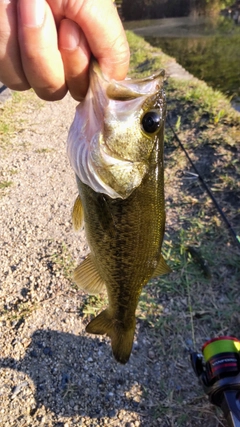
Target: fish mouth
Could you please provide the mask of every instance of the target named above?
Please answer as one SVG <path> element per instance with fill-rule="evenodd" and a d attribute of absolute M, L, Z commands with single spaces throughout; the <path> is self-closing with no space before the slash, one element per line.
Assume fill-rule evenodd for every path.
<path fill-rule="evenodd" d="M 91 76 L 91 88 L 95 93 L 95 90 L 99 90 L 99 86 L 102 85 L 108 98 L 111 100 L 120 101 L 126 101 L 135 99 L 141 97 L 145 95 L 149 97 L 158 94 L 162 86 L 165 76 L 165 71 L 163 68 L 156 73 L 141 79 L 133 79 L 127 78 L 122 81 L 109 80 L 105 77 L 100 68 L 99 64 L 94 60 L 91 65 L 90 72 Z"/>
<path fill-rule="evenodd" d="M 67 151 L 71 166 L 81 181 L 90 187 L 96 192 L 107 194 L 110 198 L 127 198 L 141 183 L 148 168 L 147 164 L 150 153 L 153 138 L 143 135 L 139 122 L 144 109 L 150 107 L 157 108 L 161 117 L 161 122 L 164 123 L 165 111 L 165 96 L 162 88 L 165 74 L 164 70 L 142 79 L 128 79 L 121 81 L 109 80 L 102 72 L 97 62 L 93 60 L 90 66 L 90 85 L 85 100 L 77 106 L 75 118 L 69 132 L 67 147 Z M 143 136 L 145 140 L 144 148 L 138 149 L 139 143 Z M 132 123 L 136 123 L 137 135 L 132 133 Z M 136 144 L 132 141 L 131 138 L 136 139 Z"/>

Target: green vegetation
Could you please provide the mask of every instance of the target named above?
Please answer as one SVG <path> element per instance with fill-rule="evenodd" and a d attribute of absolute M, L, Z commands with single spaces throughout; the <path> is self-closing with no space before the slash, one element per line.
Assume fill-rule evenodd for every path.
<path fill-rule="evenodd" d="M 72 273 L 74 266 L 74 262 L 71 254 L 69 250 L 69 249 L 64 242 L 58 244 L 58 248 L 55 252 L 51 254 L 49 268 L 56 274 L 57 270 L 61 270 L 66 278 L 70 280 L 72 279 Z M 73 286 L 74 288 L 74 283 Z"/>
<path fill-rule="evenodd" d="M 159 47 L 171 56 L 175 57 L 177 61 L 191 73 L 195 76 L 197 76 L 215 88 L 221 88 L 224 92 L 233 97 L 240 97 L 239 78 L 239 69 L 240 65 L 239 58 L 240 28 L 237 27 L 232 20 L 220 16 L 213 20 L 202 32 L 205 36 L 197 37 L 194 33 L 188 37 L 164 37 L 164 35 L 160 37 L 147 37 L 147 39 L 154 47 Z"/>
<path fill-rule="evenodd" d="M 13 181 L 11 181 L 7 179 L 1 179 L 1 173 L 0 176 L 0 201 L 2 196 L 3 197 L 6 193 L 9 188 L 13 185 Z"/>
<path fill-rule="evenodd" d="M 88 322 L 94 317 L 107 307 L 107 296 L 106 294 L 103 294 L 99 295 L 86 295 L 82 305 L 81 304 L 80 311 L 80 316 L 87 320 Z"/>
<path fill-rule="evenodd" d="M 153 72 L 157 71 L 161 68 L 164 68 L 169 60 L 169 57 L 159 50 L 153 47 L 149 44 L 146 44 L 141 37 L 139 37 L 130 31 L 126 31 L 127 37 L 131 48 L 130 67 L 129 73 L 133 77 L 146 76 Z"/>
<path fill-rule="evenodd" d="M 13 183 L 12 181 L 0 181 L 0 190 L 6 189 L 6 188 L 10 187 Z"/>
<path fill-rule="evenodd" d="M 29 115 L 25 114 L 27 110 L 35 109 L 39 108 L 43 105 L 43 101 L 36 97 L 36 96 L 32 90 L 21 93 L 12 91 L 12 96 L 2 105 L 0 105 L 0 145 L 1 159 L 5 158 L 11 150 L 17 151 L 18 150 L 26 150 L 31 143 L 24 140 L 16 145 L 16 135 L 22 132 L 29 127 Z M 8 170 L 4 168 L 0 172 L 0 198 L 6 194 L 6 190 L 10 188 L 14 183 L 12 180 L 13 175 L 17 174 L 18 172 L 17 168 Z"/>
<path fill-rule="evenodd" d="M 0 104 L 0 143 L 1 155 L 2 155 L 13 147 L 13 141 L 16 134 L 26 129 L 28 125 L 27 120 L 25 114 L 25 109 L 28 109 L 40 107 L 43 105 L 43 101 L 36 97 L 36 96 L 32 90 L 25 92 L 12 92 L 12 97 L 8 100 L 1 106 Z M 23 147 L 26 148 L 26 144 L 23 144 Z"/>
<path fill-rule="evenodd" d="M 11 322 L 8 324 L 14 327 L 15 327 L 22 324 L 24 322 L 25 318 L 30 316 L 34 310 L 38 309 L 38 304 L 31 301 L 21 302 L 19 299 L 11 308 L 11 309 L 2 308 L 0 311 L 0 322 Z"/>
<path fill-rule="evenodd" d="M 161 390 L 162 400 L 157 407 L 153 408 L 153 417 L 161 418 L 163 425 L 186 426 L 186 420 L 193 426 L 215 426 L 217 421 L 225 425 L 220 412 L 210 406 L 191 369 L 187 348 L 194 348 L 199 351 L 202 345 L 208 338 L 227 334 L 239 336 L 239 306 L 240 256 L 238 248 L 192 169 L 185 155 L 174 138 L 171 130 L 166 124 L 165 167 L 166 211 L 167 219 L 163 254 L 173 271 L 170 275 L 154 279 L 143 289 L 137 314 L 140 319 L 140 330 L 147 327 L 150 335 L 154 336 L 155 345 L 151 349 L 163 365 Z M 218 91 L 214 91 L 203 82 L 193 79 L 188 81 L 168 79 L 166 83 L 168 118 L 198 169 L 210 187 L 233 227 L 240 235 L 240 187 L 239 182 L 240 160 L 240 115 L 231 108 L 229 100 Z M 171 58 L 164 55 L 135 35 L 128 33 L 132 51 L 131 70 L 137 70 L 139 76 L 151 73 L 160 67 L 166 67 L 171 62 Z M 147 67 L 147 73 L 144 69 L 144 63 Z"/>
<path fill-rule="evenodd" d="M 55 150 L 52 148 L 41 148 L 36 150 L 35 149 L 36 153 L 41 154 L 47 154 L 52 152 Z"/>
<path fill-rule="evenodd" d="M 127 20 L 150 19 L 185 16 L 195 13 L 206 14 L 218 14 L 220 10 L 230 6 L 233 4 L 233 0 L 162 0 L 135 0 L 134 2 L 130 2 L 127 0 L 117 0 L 117 5 L 121 4 L 121 9 L 123 17 Z"/>

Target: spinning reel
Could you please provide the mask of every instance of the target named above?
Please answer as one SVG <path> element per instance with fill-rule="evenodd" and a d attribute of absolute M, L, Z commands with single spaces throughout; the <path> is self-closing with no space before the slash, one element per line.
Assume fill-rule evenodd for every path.
<path fill-rule="evenodd" d="M 221 408 L 230 427 L 240 427 L 240 342 L 237 338 L 229 336 L 224 336 L 207 341 L 202 348 L 202 354 L 191 352 L 191 361 L 193 369 L 201 384 L 211 403 Z"/>

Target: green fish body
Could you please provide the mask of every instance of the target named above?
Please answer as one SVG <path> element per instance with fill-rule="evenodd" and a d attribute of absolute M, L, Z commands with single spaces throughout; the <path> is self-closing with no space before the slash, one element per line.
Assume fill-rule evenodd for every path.
<path fill-rule="evenodd" d="M 161 249 L 165 224 L 163 150 L 165 107 L 165 98 L 162 88 L 163 72 L 143 80 L 127 80 L 123 82 L 108 81 L 101 73 L 96 63 L 93 63 L 90 75 L 90 88 L 86 100 L 86 106 L 82 105 L 69 132 L 68 153 L 71 164 L 76 173 L 79 195 L 73 208 L 73 225 L 79 229 L 83 220 L 90 253 L 74 272 L 74 279 L 78 286 L 90 293 L 99 293 L 106 287 L 109 301 L 107 309 L 102 312 L 87 325 L 87 332 L 95 334 L 106 334 L 110 337 L 114 357 L 121 363 L 126 363 L 130 357 L 136 324 L 135 313 L 142 288 L 151 278 L 170 271 L 161 254 Z M 86 127 L 87 113 L 91 116 Z"/>

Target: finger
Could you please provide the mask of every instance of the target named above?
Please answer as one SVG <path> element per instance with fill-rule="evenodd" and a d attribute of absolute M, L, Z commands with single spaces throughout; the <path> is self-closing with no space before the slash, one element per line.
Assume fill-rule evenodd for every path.
<path fill-rule="evenodd" d="M 18 5 L 19 39 L 23 68 L 28 81 L 39 97 L 46 100 L 57 100 L 63 98 L 67 92 L 67 88 L 65 82 L 64 69 L 61 55 L 58 49 L 58 44 L 56 27 L 50 7 L 44 0 L 19 0 Z"/>
<path fill-rule="evenodd" d="M 73 2 L 69 0 L 63 2 L 60 0 L 47 0 L 57 21 L 64 17 L 68 18 L 77 23 L 84 33 L 88 42 L 91 51 L 98 61 L 103 71 L 108 77 L 120 80 L 125 78 L 129 67 L 129 48 L 124 30 L 122 24 L 112 0 L 81 0 Z"/>
<path fill-rule="evenodd" d="M 69 90 L 74 99 L 81 101 L 86 94 L 89 82 L 88 71 L 89 62 L 91 54 L 86 38 L 78 25 L 74 22 L 68 19 L 65 19 L 61 21 L 59 28 L 59 47 L 63 60 L 66 82 Z"/>
<path fill-rule="evenodd" d="M 23 70 L 17 36 L 17 17 L 16 2 L 12 2 L 5 0 L 0 0 L 0 81 L 11 89 L 16 90 L 25 90 L 30 87 Z"/>
<path fill-rule="evenodd" d="M 91 50 L 98 61 L 102 70 L 108 77 L 120 80 L 125 78 L 128 70 L 130 57 L 129 48 L 124 30 L 116 8 L 111 0 L 99 0 L 97 3 L 95 0 L 85 1 L 81 9 L 81 22 L 79 23 L 85 34 Z M 92 19 L 87 19 L 88 15 L 92 17 Z"/>

